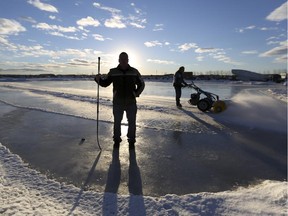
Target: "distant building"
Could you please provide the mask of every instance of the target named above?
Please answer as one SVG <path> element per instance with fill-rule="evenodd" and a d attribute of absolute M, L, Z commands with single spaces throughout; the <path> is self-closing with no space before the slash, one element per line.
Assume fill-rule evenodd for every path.
<path fill-rule="evenodd" d="M 266 76 L 263 74 L 258 73 L 245 70 L 239 69 L 232 69 L 232 74 L 236 76 L 236 79 L 243 81 L 266 81 L 268 80 L 267 76 Z"/>
<path fill-rule="evenodd" d="M 193 77 L 193 72 L 184 72 L 183 76 L 184 76 L 185 79 L 192 79 Z"/>

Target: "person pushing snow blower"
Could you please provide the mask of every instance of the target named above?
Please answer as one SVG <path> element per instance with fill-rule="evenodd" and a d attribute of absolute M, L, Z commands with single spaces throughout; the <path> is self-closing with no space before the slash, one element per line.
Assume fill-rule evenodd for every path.
<path fill-rule="evenodd" d="M 128 134 L 127 134 L 129 145 L 129 149 L 134 149 L 136 140 L 136 114 L 137 112 L 136 97 L 139 97 L 143 90 L 144 90 L 145 84 L 139 72 L 136 68 L 131 67 L 128 63 L 129 61 L 127 53 L 123 52 L 119 55 L 119 65 L 115 68 L 111 68 L 106 78 L 103 78 L 100 74 L 96 75 L 95 80 L 101 87 L 106 87 L 113 83 L 113 105 L 114 127 L 114 133 L 113 137 L 114 143 L 114 148 L 118 149 L 121 141 L 121 122 L 125 110 L 128 122 Z"/>
<path fill-rule="evenodd" d="M 202 89 L 195 85 L 193 81 L 189 84 L 187 84 L 184 80 L 183 74 L 185 70 L 184 66 L 181 66 L 175 74 L 174 76 L 173 85 L 175 89 L 176 99 L 176 106 L 179 108 L 183 107 L 182 106 L 180 102 L 181 95 L 183 87 L 187 87 L 192 88 L 197 91 L 195 92 L 197 93 L 192 93 L 188 102 L 191 105 L 197 106 L 198 109 L 204 112 L 205 112 L 213 108 L 213 112 L 218 113 L 223 111 L 226 109 L 226 105 L 224 101 L 220 100 L 219 101 L 219 96 L 213 93 L 202 90 Z"/>
<path fill-rule="evenodd" d="M 180 102 L 180 100 L 182 92 L 181 88 L 184 87 L 186 87 L 188 85 L 184 80 L 183 74 L 185 70 L 184 66 L 181 66 L 178 70 L 174 75 L 173 85 L 175 90 L 176 98 L 176 106 L 179 108 L 183 107 L 182 106 Z"/>

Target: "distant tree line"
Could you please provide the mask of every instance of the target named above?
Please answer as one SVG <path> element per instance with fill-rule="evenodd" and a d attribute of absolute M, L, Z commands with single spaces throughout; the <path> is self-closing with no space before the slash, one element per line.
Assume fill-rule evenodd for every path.
<path fill-rule="evenodd" d="M 15 74 L 0 74 L 0 78 L 11 78 L 15 79 L 19 78 L 24 79 L 39 78 L 43 78 L 64 79 L 94 79 L 95 75 L 87 75 L 83 74 L 79 75 L 73 74 L 69 74 L 65 75 L 61 74 L 37 74 L 33 75 Z M 235 81 L 239 80 L 236 75 L 222 73 L 224 74 L 218 74 L 214 73 L 216 74 L 197 74 L 189 75 L 184 79 L 191 80 L 230 80 Z M 171 81 L 173 78 L 174 74 L 167 74 L 163 75 L 143 75 L 144 80 L 152 80 Z M 285 76 L 278 74 L 265 74 L 266 78 L 267 76 L 267 81 L 281 82 L 286 80 L 287 79 L 287 75 L 285 72 Z"/>

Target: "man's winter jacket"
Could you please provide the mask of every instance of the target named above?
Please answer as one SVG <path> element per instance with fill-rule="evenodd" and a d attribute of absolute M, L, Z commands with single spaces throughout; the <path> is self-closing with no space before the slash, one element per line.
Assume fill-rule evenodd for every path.
<path fill-rule="evenodd" d="M 145 84 L 138 70 L 134 68 L 129 66 L 127 70 L 122 70 L 118 64 L 118 67 L 110 69 L 110 70 L 106 78 L 101 78 L 99 81 L 99 85 L 103 86 L 101 87 L 106 87 L 113 83 L 113 104 L 128 105 L 132 103 L 136 103 L 136 97 L 139 97 L 143 90 L 144 90 Z"/>
<path fill-rule="evenodd" d="M 187 84 L 184 80 L 183 75 L 181 72 L 177 71 L 174 76 L 173 85 L 175 87 L 182 87 L 187 86 Z"/>

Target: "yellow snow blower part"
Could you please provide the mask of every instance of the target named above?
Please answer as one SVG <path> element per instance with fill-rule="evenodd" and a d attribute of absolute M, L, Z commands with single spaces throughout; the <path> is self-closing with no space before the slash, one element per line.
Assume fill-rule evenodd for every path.
<path fill-rule="evenodd" d="M 220 100 L 218 100 L 214 102 L 213 105 L 213 112 L 215 113 L 219 113 L 225 110 L 227 107 L 224 101 Z"/>

